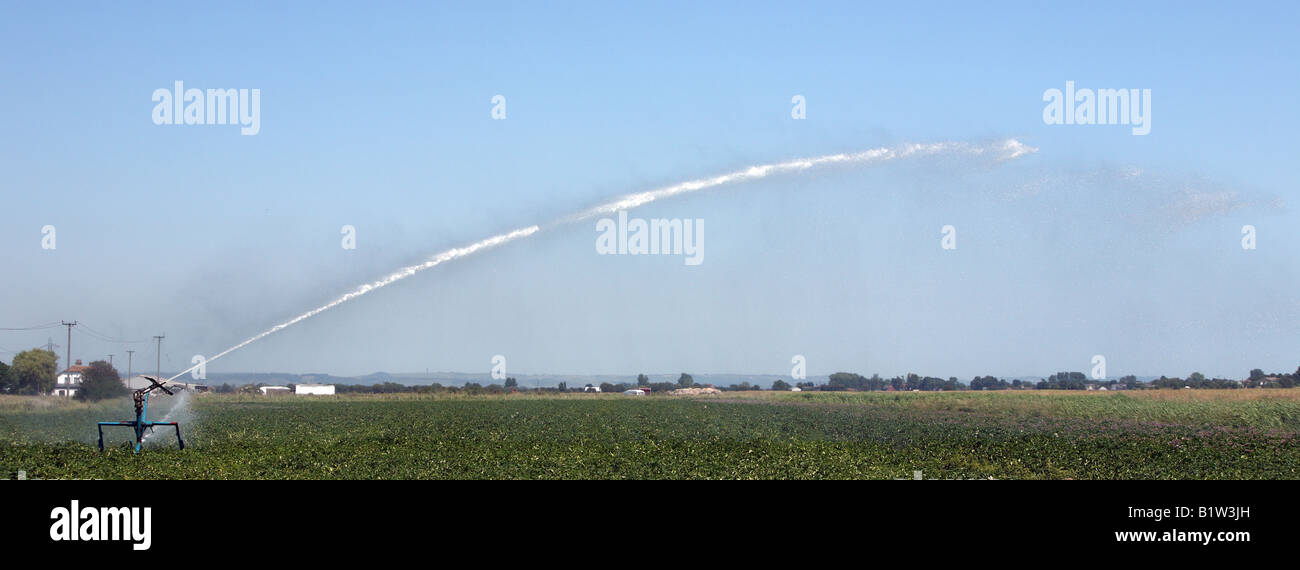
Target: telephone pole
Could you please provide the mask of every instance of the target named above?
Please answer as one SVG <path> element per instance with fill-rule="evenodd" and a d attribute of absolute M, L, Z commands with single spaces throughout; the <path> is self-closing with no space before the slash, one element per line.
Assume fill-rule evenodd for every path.
<path fill-rule="evenodd" d="M 153 337 L 157 342 L 157 365 L 156 374 L 159 380 L 161 380 L 160 366 L 161 352 L 161 342 L 164 337 L 165 339 L 165 334 L 163 335 L 157 335 Z"/>
<path fill-rule="evenodd" d="M 66 358 L 65 363 L 65 370 L 69 370 L 68 380 L 71 381 L 71 374 L 70 370 L 71 366 L 70 350 L 71 340 L 71 328 L 77 324 L 76 320 L 72 322 L 61 321 L 61 324 L 68 327 L 67 334 Z"/>
<path fill-rule="evenodd" d="M 128 368 L 127 381 L 131 378 L 132 363 L 134 350 L 127 350 L 128 356 Z"/>
<path fill-rule="evenodd" d="M 110 367 L 112 367 L 113 363 L 114 354 L 110 354 L 108 355 Z"/>

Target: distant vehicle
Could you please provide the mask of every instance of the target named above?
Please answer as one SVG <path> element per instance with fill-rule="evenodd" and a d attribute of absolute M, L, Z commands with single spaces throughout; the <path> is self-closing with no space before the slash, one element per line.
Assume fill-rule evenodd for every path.
<path fill-rule="evenodd" d="M 596 386 L 585 386 L 582 391 L 585 393 L 600 393 L 601 391 L 600 387 Z"/>
<path fill-rule="evenodd" d="M 638 396 L 642 396 L 647 395 L 645 391 L 638 389 L 630 389 L 623 392 L 624 395 Z"/>

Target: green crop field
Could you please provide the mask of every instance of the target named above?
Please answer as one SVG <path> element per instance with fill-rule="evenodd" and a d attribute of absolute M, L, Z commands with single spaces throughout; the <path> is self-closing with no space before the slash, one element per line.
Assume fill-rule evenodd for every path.
<path fill-rule="evenodd" d="M 136 457 L 126 448 L 127 430 L 115 431 L 104 454 L 94 449 L 95 420 L 129 418 L 128 401 L 89 404 L 0 396 L 0 475 L 12 478 L 20 469 L 30 478 L 355 478 L 374 479 L 437 478 L 605 479 L 702 478 L 731 479 L 910 478 L 919 470 L 924 478 L 1217 479 L 1292 479 L 1300 477 L 1300 390 L 1172 390 L 1128 393 L 1003 392 L 904 393 L 731 393 L 699 397 L 596 395 L 436 395 L 284 397 L 198 395 L 178 413 L 189 447 L 180 452 L 169 433 L 159 432 L 149 449 Z M 161 400 L 150 414 L 157 419 L 168 410 Z"/>

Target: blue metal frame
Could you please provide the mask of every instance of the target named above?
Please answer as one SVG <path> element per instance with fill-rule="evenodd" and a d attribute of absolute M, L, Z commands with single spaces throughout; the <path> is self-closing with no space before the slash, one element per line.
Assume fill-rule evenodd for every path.
<path fill-rule="evenodd" d="M 185 446 L 180 434 L 178 422 L 156 422 L 146 420 L 149 391 L 159 387 L 168 393 L 172 393 L 154 379 L 149 378 L 154 385 L 135 391 L 134 398 L 136 405 L 136 417 L 135 421 L 98 422 L 98 430 L 99 434 L 98 445 L 100 451 L 104 450 L 103 427 L 108 426 L 117 426 L 132 427 L 135 433 L 134 453 L 139 453 L 142 447 L 146 430 L 152 431 L 154 426 L 172 426 L 175 430 L 179 448 L 183 450 Z"/>

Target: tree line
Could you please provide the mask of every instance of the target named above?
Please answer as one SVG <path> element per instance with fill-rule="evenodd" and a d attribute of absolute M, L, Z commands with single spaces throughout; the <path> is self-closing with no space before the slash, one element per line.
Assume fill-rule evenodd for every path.
<path fill-rule="evenodd" d="M 837 372 L 829 376 L 827 383 L 798 382 L 792 386 L 784 380 L 776 380 L 770 390 L 869 391 L 939 391 L 1031 389 L 1048 390 L 1085 390 L 1089 387 L 1115 389 L 1170 388 L 1227 389 L 1250 388 L 1288 388 L 1300 386 L 1300 366 L 1295 372 L 1266 374 L 1260 369 L 1252 369 L 1245 380 L 1209 378 L 1196 371 L 1184 378 L 1163 376 L 1150 382 L 1142 382 L 1132 375 L 1110 380 L 1090 380 L 1083 372 L 1058 372 L 1036 382 L 1014 379 L 1010 381 L 992 376 L 976 376 L 967 383 L 952 377 L 946 379 L 912 374 L 885 379 L 874 373 L 870 378 L 855 373 Z M 16 353 L 9 365 L 0 360 L 0 394 L 45 395 L 55 390 L 58 370 L 58 357 L 54 352 L 37 348 Z M 393 382 L 371 384 L 335 384 L 336 393 L 434 393 L 439 392 L 502 393 L 529 389 L 520 387 L 517 379 L 510 377 L 503 384 L 468 382 L 461 386 L 445 386 L 439 383 L 410 386 Z M 100 360 L 88 364 L 74 398 L 91 401 L 123 396 L 129 393 L 115 368 L 107 362 Z M 653 382 L 644 374 L 639 374 L 634 382 L 622 383 L 601 382 L 598 386 L 602 392 L 619 393 L 633 388 L 647 389 L 652 393 L 666 393 L 675 389 L 699 386 L 690 374 L 682 372 L 676 382 Z M 220 384 L 215 387 L 217 393 L 245 392 L 258 394 L 262 384 Z M 583 392 L 595 387 L 591 384 L 570 387 L 566 381 L 557 386 L 531 389 L 543 392 Z M 759 385 L 743 382 L 717 388 L 725 391 L 764 390 Z"/>
<path fill-rule="evenodd" d="M 1134 374 L 1107 380 L 1091 380 L 1083 372 L 1058 372 L 1038 381 L 1017 379 L 1007 380 L 989 375 L 973 377 L 968 383 L 954 377 L 942 378 L 911 374 L 885 379 L 874 373 L 870 378 L 855 373 L 839 372 L 829 375 L 827 384 L 819 384 L 809 381 L 791 384 L 783 380 L 776 380 L 769 390 L 786 391 L 796 388 L 813 391 L 950 391 L 977 390 L 1086 390 L 1089 386 L 1111 390 L 1157 388 L 1233 389 L 1238 388 L 1288 388 L 1300 385 L 1300 368 L 1293 374 L 1266 374 L 1258 369 L 1252 370 L 1247 380 L 1209 379 L 1197 371 L 1185 378 L 1162 377 L 1148 382 L 1139 381 Z M 494 394 L 515 391 L 559 392 L 583 392 L 596 386 L 604 393 L 620 393 L 629 389 L 648 389 L 652 393 L 667 393 L 674 389 L 700 386 L 690 374 L 682 373 L 677 382 L 651 382 L 645 374 L 639 374 L 635 382 L 619 383 L 602 382 L 598 385 L 571 386 L 566 382 L 560 382 L 557 387 L 521 388 L 515 378 L 506 378 L 504 384 L 468 382 L 461 386 L 435 384 L 425 385 L 407 385 L 391 382 L 371 384 L 335 384 L 337 393 L 438 393 L 443 392 L 477 394 L 483 393 Z M 248 384 L 243 386 L 219 385 L 215 391 L 257 393 L 261 384 Z M 760 385 L 741 382 L 737 384 L 715 387 L 724 391 L 766 390 Z"/>
<path fill-rule="evenodd" d="M 913 374 L 884 379 L 877 374 L 867 378 L 855 373 L 839 372 L 830 375 L 826 385 L 816 385 L 810 382 L 796 384 L 798 388 L 827 391 L 853 390 L 858 391 L 881 391 L 885 390 L 908 391 L 1004 390 L 1013 389 L 1062 390 L 1113 389 L 1174 388 L 1221 389 L 1254 388 L 1289 388 L 1300 386 L 1300 367 L 1293 373 L 1280 373 L 1266 374 L 1260 369 L 1251 370 L 1247 380 L 1238 380 L 1206 377 L 1197 371 L 1184 378 L 1171 378 L 1163 376 L 1149 382 L 1141 382 L 1132 374 L 1117 379 L 1101 380 L 1089 379 L 1083 372 L 1058 372 L 1036 382 L 1018 379 L 1008 381 L 992 376 L 976 376 L 967 384 L 954 377 L 944 379 Z"/>
<path fill-rule="evenodd" d="M 58 357 L 54 352 L 42 349 L 32 349 L 17 353 L 12 360 L 12 364 L 0 363 L 0 394 L 37 395 L 50 394 L 57 387 Z M 125 395 L 130 392 L 123 383 L 117 370 L 106 361 L 98 360 L 90 363 L 82 373 L 82 381 L 76 388 L 74 399 L 96 401 Z"/>

